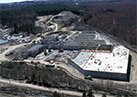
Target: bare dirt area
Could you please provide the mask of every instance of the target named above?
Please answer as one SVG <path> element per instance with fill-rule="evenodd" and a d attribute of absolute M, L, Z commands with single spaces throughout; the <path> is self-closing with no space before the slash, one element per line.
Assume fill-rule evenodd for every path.
<path fill-rule="evenodd" d="M 7 80 L 0 80 L 1 88 L 0 86 L 1 93 L 0 91 L 0 96 L 5 97 L 23 97 L 21 96 L 26 97 L 37 97 L 35 96 L 42 97 L 40 96 L 45 97 L 53 97 L 53 95 L 55 92 L 55 90 L 58 94 L 59 92 L 60 97 L 81 97 L 83 93 L 82 92 L 78 92 L 74 91 L 66 90 L 54 88 L 50 88 L 39 86 L 28 84 L 21 83 L 13 81 L 10 81 L 10 82 Z M 93 93 L 95 97 L 102 97 L 102 94 L 100 93 Z M 108 93 L 107 97 L 116 97 L 113 95 L 109 95 Z M 10 84 L 10 83 L 12 83 L 11 87 Z"/>
<path fill-rule="evenodd" d="M 2 63 L 0 71 L 1 71 L 2 78 L 7 78 L 11 80 L 5 80 L 1 79 L 0 81 L 3 82 L 8 83 L 12 85 L 17 85 L 25 87 L 31 86 L 29 87 L 37 87 L 41 86 L 46 87 L 53 88 L 70 90 L 79 92 L 86 91 L 92 88 L 94 89 L 92 90 L 98 90 L 97 88 L 99 87 L 95 86 L 94 85 L 93 83 L 85 82 L 84 80 L 80 80 L 80 79 L 75 77 L 75 75 L 71 75 L 69 72 L 67 75 L 67 73 L 61 70 L 61 68 L 55 69 L 53 69 L 45 68 L 41 66 L 41 68 L 37 66 L 40 66 L 38 65 L 32 65 L 29 63 L 28 65 L 24 65 L 27 63 L 23 63 L 19 62 L 21 63 L 9 63 L 11 64 L 6 63 Z M 75 93 L 77 92 L 72 93 L 68 92 L 69 95 L 69 93 L 75 95 L 79 95 Z M 93 93 L 97 94 L 100 93 L 96 91 Z M 63 93 L 63 92 L 59 92 L 61 90 L 55 90 L 58 91 L 59 93 Z M 15 79 L 17 81 L 15 81 L 10 79 Z M 30 85 L 28 83 L 30 83 L 34 85 Z M 69 76 L 74 76 L 74 78 L 72 77 Z M 102 92 L 102 89 L 98 89 L 101 90 Z M 66 95 L 67 93 L 64 92 Z M 50 91 L 52 91 L 51 88 Z M 80 95 L 82 95 L 81 92 Z M 21 69 L 24 68 L 23 70 Z M 41 88 L 36 88 L 39 89 Z M 100 96 L 102 93 L 101 91 L 101 93 Z M 26 83 L 24 83 L 25 81 Z M 16 73 L 17 72 L 19 73 Z"/>
<path fill-rule="evenodd" d="M 137 53 L 136 53 L 132 51 L 130 51 L 130 53 L 132 57 L 131 69 L 130 78 L 130 83 L 133 83 L 134 85 L 134 82 L 137 86 Z"/>
<path fill-rule="evenodd" d="M 0 61 L 7 61 L 11 59 L 9 59 L 5 56 L 8 52 L 13 50 L 17 48 L 25 45 L 26 44 L 18 44 L 20 45 L 9 46 L 5 46 L 3 47 L 7 49 L 6 50 L 0 54 L 1 58 L 0 57 Z"/>
<path fill-rule="evenodd" d="M 67 95 L 75 96 L 82 96 L 82 93 L 91 89 L 94 91 L 95 97 L 102 97 L 101 93 L 107 94 L 109 95 L 106 97 L 115 97 L 113 96 L 109 96 L 110 93 L 115 95 L 119 92 L 124 95 L 128 94 L 132 97 L 136 97 L 137 91 L 137 61 L 136 63 L 137 58 L 137 54 L 131 51 L 130 50 L 131 60 L 130 78 L 129 81 L 118 81 L 105 79 L 95 78 L 89 79 L 85 79 L 84 73 L 80 73 L 80 72 L 67 62 L 68 58 L 73 58 L 77 56 L 81 50 L 80 48 L 76 49 L 74 48 L 81 46 L 82 48 L 89 46 L 90 43 L 98 45 L 98 43 L 95 43 L 95 39 L 100 39 L 98 35 L 96 34 L 91 38 L 90 34 L 84 35 L 81 33 L 92 33 L 92 34 L 96 32 L 96 30 L 88 31 L 69 31 L 75 28 L 79 28 L 81 21 L 80 17 L 76 16 L 72 13 L 64 11 L 64 12 L 54 16 L 45 16 L 40 18 L 37 22 L 37 26 L 43 27 L 43 32 L 38 34 L 33 40 L 26 43 L 21 42 L 20 44 L 2 46 L 1 44 L 2 49 L 0 53 L 0 75 L 2 78 L 0 82 L 7 84 L 11 84 L 13 88 L 9 91 L 9 87 L 4 87 L 9 94 L 12 91 L 18 89 L 14 86 L 20 86 L 22 90 L 18 90 L 19 94 L 23 91 L 22 93 L 27 90 L 32 91 L 31 93 L 26 92 L 32 96 L 26 94 L 26 97 L 34 96 L 34 91 L 28 88 L 36 89 L 40 90 L 36 94 L 43 94 L 43 91 L 54 92 L 56 91 Z M 67 18 L 67 15 L 63 15 L 66 14 L 72 14 L 72 18 Z M 102 45 L 106 45 L 106 41 L 102 41 Z M 67 22 L 68 20 L 73 20 L 68 25 Z M 82 44 L 80 39 L 84 39 Z M 118 42 L 114 43 L 120 45 Z M 54 66 L 52 67 L 45 67 L 47 66 Z M 97 41 L 100 43 L 101 40 Z M 49 17 L 49 19 L 44 19 L 47 18 Z M 76 22 L 76 20 L 80 22 Z M 19 39 L 23 39 L 19 37 Z M 109 41 L 113 43 L 115 42 Z M 47 23 L 46 25 L 45 20 Z M 80 44 L 77 46 L 75 45 Z M 63 96 L 68 97 L 70 96 Z"/>
<path fill-rule="evenodd" d="M 2 95 L 2 97 L 23 97 L 21 96 L 26 97 L 53 97 L 53 95 L 55 92 L 55 91 L 62 97 L 79 97 L 83 94 L 80 92 L 76 92 L 72 91 L 64 90 L 53 88 L 48 88 L 40 86 L 29 84 L 22 83 L 15 81 L 11 80 L 9 83 L 9 80 L 0 79 L 0 85 L 1 83 L 0 91 L 1 89 L 0 95 Z"/>
<path fill-rule="evenodd" d="M 9 78 L 17 80 L 15 81 L 10 80 L 11 84 L 12 86 L 12 84 L 17 82 L 18 83 L 23 82 L 23 86 L 30 86 L 26 84 L 30 83 L 34 85 L 31 86 L 39 85 L 36 87 L 41 86 L 55 88 L 60 89 L 60 88 L 64 89 L 77 91 L 81 92 L 82 91 L 86 91 L 92 88 L 93 90 L 97 90 L 95 92 L 95 94 L 98 94 L 100 90 L 107 91 L 109 92 L 110 90 L 112 93 L 112 90 L 114 94 L 117 93 L 117 92 L 113 90 L 114 88 L 117 89 L 122 92 L 124 90 L 120 90 L 118 89 L 123 89 L 123 86 L 117 86 L 117 87 L 114 85 L 119 85 L 121 84 L 116 84 L 108 81 L 105 86 L 102 84 L 106 81 L 102 81 L 103 83 L 101 84 L 100 85 L 100 81 L 97 81 L 93 79 L 94 81 L 85 80 L 78 78 L 72 73 L 75 73 L 76 72 L 70 73 L 72 71 L 66 72 L 67 70 L 65 72 L 61 70 L 65 70 L 63 69 L 59 68 L 55 69 L 45 68 L 42 64 L 42 66 L 39 64 L 35 65 L 30 63 L 27 64 L 23 62 L 21 64 L 21 62 L 19 63 L 2 63 L 0 72 L 4 72 L 0 75 L 2 75 L 2 78 Z M 3 81 L 5 82 L 5 80 L 1 80 L 3 83 Z M 135 97 L 132 94 L 131 92 L 132 97 Z M 7 83 L 10 81 L 8 80 L 6 82 Z M 64 64 L 59 64 L 62 65 Z M 23 70 L 21 69 L 24 68 Z M 99 97 L 98 95 L 97 97 Z M 17 72 L 19 73 L 16 73 Z M 27 83 L 24 83 L 25 82 Z"/>

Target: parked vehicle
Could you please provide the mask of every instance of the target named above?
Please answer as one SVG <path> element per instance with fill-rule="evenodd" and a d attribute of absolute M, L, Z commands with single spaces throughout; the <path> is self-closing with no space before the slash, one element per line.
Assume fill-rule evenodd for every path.
<path fill-rule="evenodd" d="M 52 64 L 47 64 L 44 66 L 49 67 L 55 68 L 54 67 L 56 66 Z"/>
<path fill-rule="evenodd" d="M 92 78 L 89 74 L 88 76 L 85 76 L 85 79 L 92 80 Z"/>
<path fill-rule="evenodd" d="M 13 52 L 15 51 L 11 51 L 9 52 L 4 56 L 9 56 L 15 53 Z"/>

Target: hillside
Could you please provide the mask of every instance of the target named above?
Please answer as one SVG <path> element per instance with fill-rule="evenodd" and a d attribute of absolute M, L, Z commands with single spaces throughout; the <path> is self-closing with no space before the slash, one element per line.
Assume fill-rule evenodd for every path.
<path fill-rule="evenodd" d="M 94 14 L 93 18 L 90 18 L 87 23 L 95 28 L 99 29 L 105 32 L 106 33 L 114 36 L 124 40 L 131 44 L 132 45 L 137 45 L 137 35 L 136 18 L 136 2 L 132 1 L 129 1 L 125 2 L 108 2 L 100 3 L 83 5 L 88 7 L 85 7 L 93 14 Z"/>
<path fill-rule="evenodd" d="M 2 9 L 6 6 L 14 11 L 9 10 L 5 10 L 0 12 L 1 16 L 1 24 L 6 25 L 7 25 L 10 27 L 14 27 L 16 28 L 15 32 L 17 33 L 20 31 L 25 31 L 36 34 L 35 33 L 36 29 L 34 26 L 34 20 L 35 22 L 37 16 L 40 15 L 57 14 L 62 11 L 70 11 L 74 13 L 83 17 L 84 22 L 85 22 L 90 26 L 96 29 L 98 29 L 106 33 L 106 34 L 113 35 L 113 37 L 118 37 L 118 38 L 127 42 L 133 46 L 134 47 L 136 47 L 137 43 L 137 36 L 136 17 L 136 1 L 132 0 L 129 1 L 129 0 L 124 1 L 120 0 L 113 0 L 113 2 L 92 2 L 78 3 L 80 4 L 76 6 L 74 2 L 70 3 L 60 2 L 60 4 L 48 4 L 40 2 L 38 4 L 33 2 L 29 2 L 13 4 L 10 6 L 11 5 L 1 5 L 1 9 Z M 14 6 L 24 6 L 20 9 L 14 9 Z M 79 25 L 84 25 L 86 24 L 80 23 L 76 24 Z M 17 27 L 17 25 L 20 25 L 20 27 Z"/>
<path fill-rule="evenodd" d="M 0 83 L 0 96 L 2 92 L 8 94 L 21 95 L 25 97 L 24 95 L 30 94 L 36 97 L 36 95 L 49 95 L 42 92 L 43 90 L 52 93 L 57 92 L 63 94 L 64 96 L 51 96 L 54 97 L 72 97 L 76 96 L 81 97 L 83 93 L 84 97 L 92 97 L 94 96 L 90 95 L 96 93 L 100 95 L 94 97 L 101 97 L 101 96 L 105 95 L 108 97 L 112 94 L 118 97 L 135 97 L 137 94 L 137 59 L 137 55 L 135 46 L 137 46 L 136 36 L 137 34 L 135 8 L 136 10 L 136 2 L 132 1 L 122 1 L 118 2 L 117 0 L 112 2 L 84 2 L 79 3 L 75 0 L 75 2 L 51 3 L 40 3 L 29 5 L 25 5 L 18 8 L 12 7 L 8 9 L 4 9 L 0 11 L 0 82 L 9 85 L 4 87 Z M 24 3 L 17 3 L 18 6 Z M 55 88 L 54 92 L 51 88 Z M 70 96 L 65 96 L 66 95 L 72 95 Z M 6 4 L 9 6 L 11 4 Z M 66 91 L 64 93 L 61 91 Z M 78 92 L 79 94 L 75 93 Z"/>

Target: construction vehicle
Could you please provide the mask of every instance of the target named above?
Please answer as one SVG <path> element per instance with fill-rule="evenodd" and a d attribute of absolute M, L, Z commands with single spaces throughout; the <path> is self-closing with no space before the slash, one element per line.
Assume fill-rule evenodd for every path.
<path fill-rule="evenodd" d="M 59 52 L 64 52 L 64 49 L 61 47 L 59 47 Z"/>

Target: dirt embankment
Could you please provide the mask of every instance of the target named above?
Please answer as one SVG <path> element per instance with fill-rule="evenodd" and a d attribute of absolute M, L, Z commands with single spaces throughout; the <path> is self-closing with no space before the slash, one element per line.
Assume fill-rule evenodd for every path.
<path fill-rule="evenodd" d="M 31 64 L 29 63 L 27 64 L 23 62 L 18 62 L 20 63 L 14 62 L 3 62 L 0 66 L 0 74 L 2 78 L 13 79 L 20 81 L 23 81 L 27 83 L 36 85 L 45 87 L 49 87 L 56 88 L 60 89 L 60 88 L 69 90 L 78 91 L 88 91 L 90 89 L 98 91 L 103 91 L 110 92 L 116 94 L 118 91 L 122 93 L 123 94 L 127 93 L 133 97 L 136 95 L 134 91 L 127 90 L 124 88 L 120 88 L 122 87 L 126 87 L 123 85 L 111 83 L 107 83 L 109 84 L 105 86 L 102 84 L 96 83 L 91 81 L 79 79 L 75 79 L 71 77 L 66 73 L 59 68 L 57 69 L 52 68 L 54 69 L 44 67 L 39 64 Z M 121 87 L 118 86 L 120 85 Z"/>

